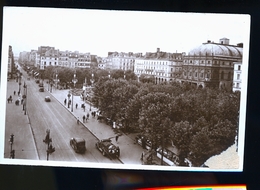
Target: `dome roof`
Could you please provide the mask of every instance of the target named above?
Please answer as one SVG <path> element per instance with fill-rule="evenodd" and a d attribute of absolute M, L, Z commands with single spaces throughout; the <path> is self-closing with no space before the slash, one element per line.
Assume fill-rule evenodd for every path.
<path fill-rule="evenodd" d="M 191 50 L 188 54 L 192 56 L 192 55 L 199 56 L 212 56 L 210 55 L 219 56 L 228 56 L 233 57 L 242 58 L 243 52 L 243 48 L 241 47 L 229 45 L 225 45 L 216 43 L 203 43 L 203 44 Z"/>

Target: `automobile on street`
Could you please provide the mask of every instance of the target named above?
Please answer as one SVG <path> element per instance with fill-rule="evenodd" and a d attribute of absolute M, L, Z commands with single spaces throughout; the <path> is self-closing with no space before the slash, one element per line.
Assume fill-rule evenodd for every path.
<path fill-rule="evenodd" d="M 103 156 L 108 156 L 111 160 L 111 158 L 115 158 L 120 156 L 120 151 L 119 147 L 114 145 L 110 139 L 105 139 L 98 141 L 96 144 L 97 149 L 101 152 Z"/>
<path fill-rule="evenodd" d="M 51 101 L 50 96 L 46 96 L 45 98 L 45 102 L 50 102 Z"/>
<path fill-rule="evenodd" d="M 71 138 L 70 141 L 70 145 L 74 150 L 76 153 L 84 153 L 86 150 L 85 143 L 86 145 L 85 140 L 86 139 L 80 138 Z"/>

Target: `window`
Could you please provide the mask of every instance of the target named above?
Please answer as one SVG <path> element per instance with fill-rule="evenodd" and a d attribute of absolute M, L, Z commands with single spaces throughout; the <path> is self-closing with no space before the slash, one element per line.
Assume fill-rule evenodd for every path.
<path fill-rule="evenodd" d="M 239 83 L 236 83 L 236 87 L 239 88 Z"/>
<path fill-rule="evenodd" d="M 208 64 L 210 64 L 210 61 L 208 61 Z"/>
<path fill-rule="evenodd" d="M 237 78 L 239 81 L 240 77 L 240 74 L 237 74 Z"/>
<path fill-rule="evenodd" d="M 197 77 L 197 72 L 195 72 L 195 77 Z"/>
<path fill-rule="evenodd" d="M 203 78 L 204 74 L 202 73 L 200 73 L 200 77 Z"/>
<path fill-rule="evenodd" d="M 241 66 L 239 64 L 238 66 L 238 70 L 241 70 Z"/>

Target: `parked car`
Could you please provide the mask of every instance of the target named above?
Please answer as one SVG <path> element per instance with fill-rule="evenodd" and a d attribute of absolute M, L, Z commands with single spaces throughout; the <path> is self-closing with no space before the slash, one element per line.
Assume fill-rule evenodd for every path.
<path fill-rule="evenodd" d="M 43 83 L 38 83 L 40 84 L 37 86 L 42 87 L 44 86 Z"/>
<path fill-rule="evenodd" d="M 152 143 L 146 136 L 139 134 L 135 137 L 135 139 L 136 143 L 143 147 L 145 149 L 150 150 L 152 147 Z"/>
<path fill-rule="evenodd" d="M 46 96 L 45 98 L 45 102 L 50 102 L 51 101 L 50 96 Z"/>
<path fill-rule="evenodd" d="M 44 88 L 42 87 L 40 87 L 39 90 L 40 92 L 44 92 Z"/>
<path fill-rule="evenodd" d="M 76 153 L 84 153 L 86 150 L 85 144 L 85 140 L 82 138 L 71 138 L 70 141 L 70 145 L 74 150 Z"/>
<path fill-rule="evenodd" d="M 104 155 L 102 156 L 108 156 L 110 159 L 113 158 L 117 157 L 117 159 L 120 155 L 120 151 L 119 147 L 114 145 L 111 141 L 111 139 L 105 139 L 98 141 L 96 144 L 97 149 Z"/>

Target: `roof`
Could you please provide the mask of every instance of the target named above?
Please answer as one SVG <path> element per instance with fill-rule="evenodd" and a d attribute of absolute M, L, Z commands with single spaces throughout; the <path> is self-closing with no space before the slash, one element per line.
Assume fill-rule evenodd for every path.
<path fill-rule="evenodd" d="M 188 55 L 193 56 L 213 56 L 211 55 L 218 56 L 228 56 L 233 57 L 242 58 L 243 52 L 243 48 L 238 46 L 222 44 L 210 42 L 208 43 L 203 43 L 203 44 L 196 47 L 189 52 Z"/>

